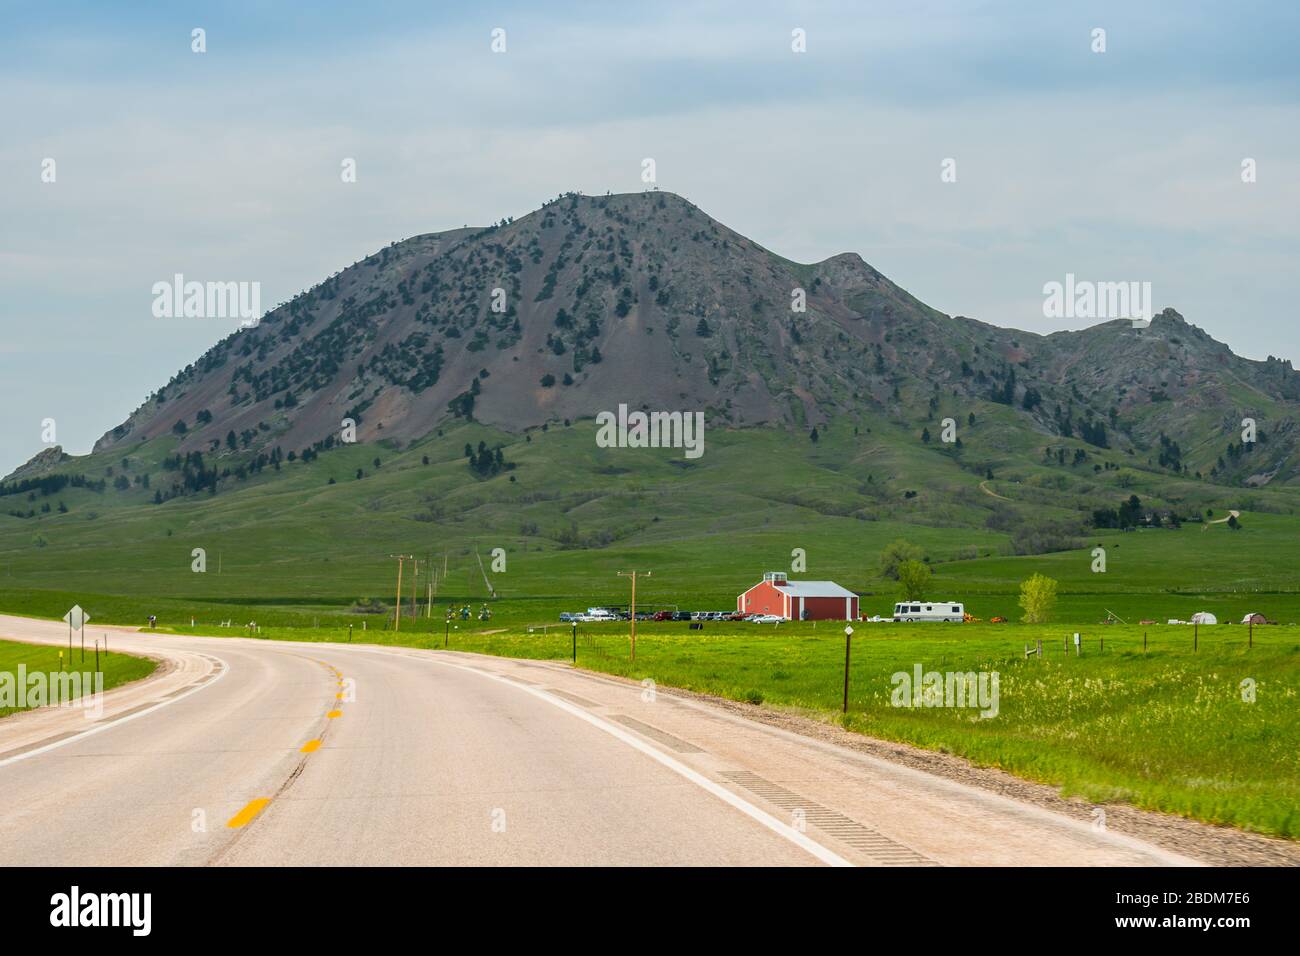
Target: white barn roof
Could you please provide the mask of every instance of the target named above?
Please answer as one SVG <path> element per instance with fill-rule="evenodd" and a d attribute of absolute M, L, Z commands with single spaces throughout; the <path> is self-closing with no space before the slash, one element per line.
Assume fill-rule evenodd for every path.
<path fill-rule="evenodd" d="M 810 581 L 792 582 L 788 581 L 784 584 L 774 585 L 782 593 L 795 597 L 802 597 L 851 598 L 857 596 L 851 591 L 846 589 L 831 581 Z"/>

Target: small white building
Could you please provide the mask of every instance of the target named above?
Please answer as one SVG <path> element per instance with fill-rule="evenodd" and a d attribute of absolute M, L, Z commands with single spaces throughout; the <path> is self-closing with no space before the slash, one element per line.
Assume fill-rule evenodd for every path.
<path fill-rule="evenodd" d="M 1192 617 L 1190 623 L 1194 624 L 1215 625 L 1218 623 L 1217 618 L 1213 613 L 1201 611 L 1203 612 L 1196 612 Z"/>

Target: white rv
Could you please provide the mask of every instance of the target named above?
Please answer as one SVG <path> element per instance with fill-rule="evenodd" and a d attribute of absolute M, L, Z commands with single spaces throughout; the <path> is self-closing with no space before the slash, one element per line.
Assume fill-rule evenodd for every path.
<path fill-rule="evenodd" d="M 942 602 L 911 601 L 898 603 L 894 607 L 893 621 L 898 622 L 964 622 L 964 605 L 959 603 Z"/>

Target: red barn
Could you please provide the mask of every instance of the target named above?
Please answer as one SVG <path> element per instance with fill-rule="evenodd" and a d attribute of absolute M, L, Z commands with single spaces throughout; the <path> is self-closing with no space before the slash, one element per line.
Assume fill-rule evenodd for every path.
<path fill-rule="evenodd" d="M 784 572 L 765 572 L 763 580 L 738 596 L 737 611 L 747 614 L 773 614 L 789 620 L 839 620 L 852 621 L 858 618 L 858 595 L 830 581 L 812 581 L 790 582 Z"/>

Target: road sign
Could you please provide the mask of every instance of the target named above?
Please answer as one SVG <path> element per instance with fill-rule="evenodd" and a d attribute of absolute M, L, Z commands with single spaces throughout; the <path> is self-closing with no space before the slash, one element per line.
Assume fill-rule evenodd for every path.
<path fill-rule="evenodd" d="M 90 616 L 78 605 L 74 605 L 63 617 L 63 620 L 68 623 L 71 629 L 76 631 L 80 631 L 84 625 L 90 620 Z"/>

